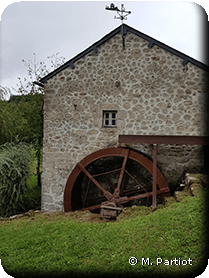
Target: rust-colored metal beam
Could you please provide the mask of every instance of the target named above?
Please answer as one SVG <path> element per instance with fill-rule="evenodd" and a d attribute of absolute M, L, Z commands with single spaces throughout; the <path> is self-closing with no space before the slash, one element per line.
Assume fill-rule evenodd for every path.
<path fill-rule="evenodd" d="M 99 202 L 101 203 L 107 200 L 106 199 L 105 197 L 98 197 L 100 198 L 89 199 L 88 202 L 89 203 L 91 204 L 92 202 L 92 206 L 95 202 L 95 204 Z M 83 208 L 87 207 L 87 205 L 85 206 L 83 206 Z M 87 201 L 86 202 L 87 204 Z"/>
<path fill-rule="evenodd" d="M 144 198 L 148 197 L 153 195 L 153 192 L 148 192 L 146 193 L 134 196 L 129 197 L 126 199 L 120 201 L 119 203 L 121 204 L 126 203 L 133 200 Z M 158 190 L 156 192 L 157 196 L 159 194 L 170 192 L 170 190 L 166 188 Z"/>
<path fill-rule="evenodd" d="M 116 170 L 105 172 L 97 174 L 92 175 L 92 177 L 96 177 L 101 176 L 104 181 L 105 179 L 105 183 L 106 181 L 110 186 L 112 190 L 113 191 L 114 191 L 116 187 L 114 187 L 116 186 L 103 175 L 105 175 L 112 172 L 118 171 L 121 169 L 116 169 Z M 93 168 L 96 169 L 95 165 L 93 165 Z"/>
<path fill-rule="evenodd" d="M 108 185 L 109 183 L 109 185 L 111 188 L 113 192 L 115 189 L 115 185 L 105 177 L 103 175 L 102 178 Z"/>
<path fill-rule="evenodd" d="M 79 209 L 78 210 L 78 211 L 91 210 L 99 209 L 101 205 L 102 204 L 100 204 L 92 206 Z M 76 211 L 75 209 L 74 211 Z"/>
<path fill-rule="evenodd" d="M 176 135 L 172 136 L 162 135 L 164 136 L 158 135 L 119 135 L 119 143 L 136 143 L 145 144 L 143 143 L 152 144 L 158 144 L 185 145 L 209 145 L 209 136 L 178 136 Z"/>
<path fill-rule="evenodd" d="M 147 190 L 134 178 L 126 169 L 125 172 L 138 184 L 142 189 L 143 187 L 143 190 L 147 192 Z"/>
<path fill-rule="evenodd" d="M 104 189 L 92 176 L 84 167 L 80 162 L 77 164 L 78 166 L 89 178 L 103 193 L 105 197 L 109 200 L 113 199 L 112 198 L 112 194 Z"/>
<path fill-rule="evenodd" d="M 118 171 L 122 170 L 120 169 L 122 168 L 117 168 L 119 169 L 116 169 L 109 171 L 98 174 L 91 175 L 94 177 L 105 175 L 111 173 Z"/>
<path fill-rule="evenodd" d="M 127 161 L 129 153 L 129 150 L 127 149 L 126 148 L 124 158 L 121 170 L 118 181 L 117 187 L 115 188 L 113 196 L 115 197 L 119 197 L 120 189 L 120 188 L 122 181 L 125 169 L 125 168 Z"/>
<path fill-rule="evenodd" d="M 86 206 L 85 205 L 86 200 L 89 188 L 90 184 L 90 181 L 92 180 L 89 179 L 87 187 L 85 194 L 83 203 L 82 207 Z"/>
<path fill-rule="evenodd" d="M 123 194 L 121 194 L 122 197 L 125 193 L 125 195 L 129 195 L 142 192 L 144 192 L 150 192 L 146 190 L 146 191 L 144 190 L 146 189 L 142 188 L 140 189 L 136 189 L 132 190 L 128 189 L 123 191 Z"/>

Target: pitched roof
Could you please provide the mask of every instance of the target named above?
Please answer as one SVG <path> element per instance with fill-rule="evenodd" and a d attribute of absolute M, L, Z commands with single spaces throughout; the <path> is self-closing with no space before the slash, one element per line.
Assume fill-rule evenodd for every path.
<path fill-rule="evenodd" d="M 189 62 L 198 67 L 207 71 L 209 71 L 209 67 L 206 65 L 190 57 L 185 54 L 170 47 L 139 31 L 125 24 L 122 24 L 122 25 L 118 27 L 105 36 L 101 39 L 93 44 L 85 50 L 80 53 L 65 63 L 64 64 L 47 75 L 45 77 L 41 78 L 39 82 L 33 82 L 41 86 L 45 83 L 51 78 L 57 74 L 61 71 L 68 67 L 75 68 L 74 63 L 81 58 L 92 51 L 96 53 L 98 52 L 98 47 L 110 39 L 114 36 L 119 33 L 125 35 L 128 31 L 148 41 L 148 48 L 152 48 L 154 44 L 177 56 L 183 59 L 182 65 L 186 65 Z"/>

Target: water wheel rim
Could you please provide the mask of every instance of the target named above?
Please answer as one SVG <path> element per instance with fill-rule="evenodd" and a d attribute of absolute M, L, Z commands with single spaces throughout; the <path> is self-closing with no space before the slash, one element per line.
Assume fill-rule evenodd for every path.
<path fill-rule="evenodd" d="M 110 157 L 125 157 L 127 153 L 127 149 L 125 148 L 108 148 L 106 149 L 102 149 L 94 152 L 90 154 L 85 157 L 77 164 L 76 165 L 69 176 L 67 180 L 64 192 L 64 210 L 65 212 L 72 211 L 72 202 L 71 204 L 72 194 L 73 188 L 77 178 L 82 171 L 81 167 L 78 165 L 82 165 L 85 169 L 88 165 L 101 158 Z M 152 175 L 153 175 L 153 163 L 143 155 L 129 149 L 128 158 L 135 161 L 140 164 Z M 157 170 L 157 179 L 156 179 L 158 186 L 160 190 L 165 190 L 165 192 L 170 192 L 169 187 L 167 183 L 165 178 L 159 169 L 158 167 Z M 89 207 L 89 209 L 95 209 L 100 207 L 100 205 L 96 205 L 96 206 Z"/>

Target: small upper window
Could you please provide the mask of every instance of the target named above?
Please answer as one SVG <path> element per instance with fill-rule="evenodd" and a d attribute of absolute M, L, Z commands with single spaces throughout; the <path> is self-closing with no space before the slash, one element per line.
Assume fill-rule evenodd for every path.
<path fill-rule="evenodd" d="M 117 111 L 103 111 L 103 127 L 117 127 Z"/>

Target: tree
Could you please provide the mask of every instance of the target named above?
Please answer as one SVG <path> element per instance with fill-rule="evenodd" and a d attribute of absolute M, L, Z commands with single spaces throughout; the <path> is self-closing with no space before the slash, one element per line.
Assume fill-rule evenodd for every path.
<path fill-rule="evenodd" d="M 26 119 L 23 118 L 23 114 L 19 108 L 15 103 L 9 103 L 5 100 L 0 100 L 0 145 L 6 143 L 6 142 L 10 142 L 18 135 L 22 138 L 26 135 L 25 130 L 25 125 L 27 124 Z"/>
<path fill-rule="evenodd" d="M 35 52 L 33 55 L 33 61 L 29 61 L 21 60 L 27 68 L 28 77 L 22 78 L 18 77 L 18 81 L 17 88 L 12 88 L 16 95 L 12 94 L 10 89 L 0 86 L 0 144 L 3 144 L 7 142 L 11 142 L 15 137 L 17 135 L 26 142 L 33 145 L 37 159 L 37 175 L 38 185 L 41 186 L 41 174 L 40 170 L 41 158 L 41 153 L 43 142 L 43 111 L 44 93 L 42 88 L 34 84 L 34 81 L 39 81 L 44 76 L 64 63 L 65 59 L 59 56 L 59 53 L 47 57 L 47 62 L 41 61 L 37 62 Z M 10 96 L 9 102 L 5 100 L 6 96 Z"/>
<path fill-rule="evenodd" d="M 39 93 L 43 93 L 43 88 L 37 87 L 38 86 L 34 84 L 34 81 L 38 81 L 43 77 L 53 70 L 54 70 L 60 66 L 65 62 L 65 58 L 61 56 L 59 56 L 59 53 L 54 54 L 50 56 L 47 56 L 47 60 L 46 62 L 42 61 L 37 62 L 36 59 L 36 55 L 37 54 L 33 53 L 33 61 L 31 60 L 30 59 L 27 63 L 23 58 L 22 63 L 27 67 L 28 77 L 29 78 L 20 79 L 22 78 L 18 77 L 19 83 L 18 85 L 17 83 L 17 89 L 12 88 L 19 94 Z"/>
<path fill-rule="evenodd" d="M 24 117 L 28 122 L 29 131 L 31 143 L 32 143 L 36 152 L 37 160 L 37 173 L 38 185 L 41 186 L 41 177 L 40 168 L 41 154 L 41 150 L 43 146 L 43 100 L 44 102 L 43 93 L 43 88 L 38 87 L 34 83 L 34 81 L 38 81 L 44 76 L 48 74 L 52 69 L 54 70 L 63 64 L 65 60 L 63 57 L 59 57 L 59 53 L 47 57 L 50 61 L 50 66 L 47 70 L 47 65 L 42 61 L 36 63 L 36 56 L 33 52 L 34 57 L 33 62 L 31 61 L 26 62 L 25 60 L 22 60 L 25 65 L 28 69 L 28 73 L 29 81 L 24 77 L 24 84 L 20 77 L 19 79 L 19 84 L 17 92 L 21 94 L 25 94 L 25 93 L 30 95 L 30 99 L 29 103 L 24 105 Z"/>
<path fill-rule="evenodd" d="M 43 104 L 44 100 L 43 95 L 44 94 L 35 92 L 36 93 L 31 93 L 23 97 L 23 98 L 19 105 L 21 105 L 21 110 L 23 114 L 23 118 L 27 121 L 26 129 L 27 135 L 26 143 L 27 142 L 33 145 L 36 154 L 37 162 L 37 166 L 36 168 L 37 172 L 37 176 L 38 186 L 41 186 L 41 174 L 40 170 L 41 158 L 41 152 L 43 144 Z"/>

